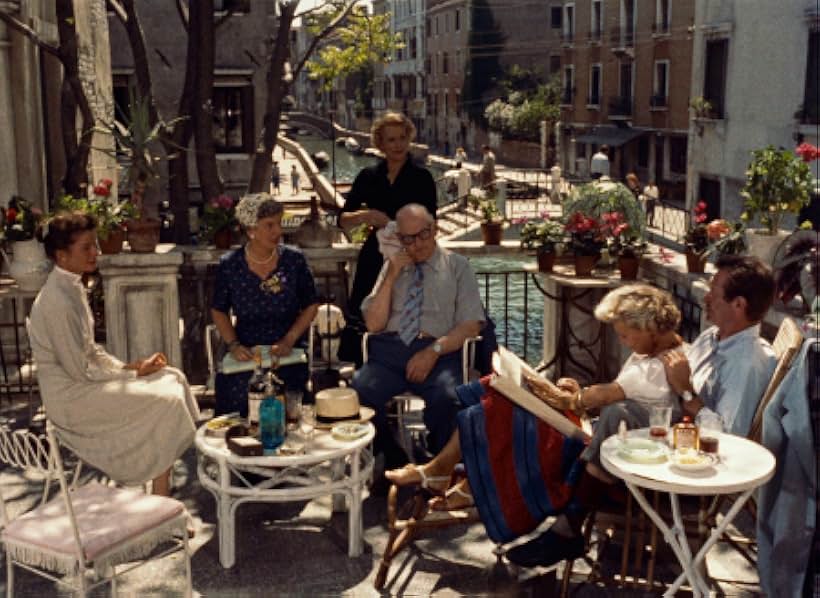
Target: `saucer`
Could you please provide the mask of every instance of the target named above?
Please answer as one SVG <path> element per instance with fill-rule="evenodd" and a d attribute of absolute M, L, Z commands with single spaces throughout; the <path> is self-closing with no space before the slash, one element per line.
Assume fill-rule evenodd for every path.
<path fill-rule="evenodd" d="M 633 438 L 626 439 L 618 448 L 617 453 L 620 458 L 633 463 L 644 464 L 649 464 L 666 462 L 668 450 L 666 446 L 659 442 L 644 438 Z"/>

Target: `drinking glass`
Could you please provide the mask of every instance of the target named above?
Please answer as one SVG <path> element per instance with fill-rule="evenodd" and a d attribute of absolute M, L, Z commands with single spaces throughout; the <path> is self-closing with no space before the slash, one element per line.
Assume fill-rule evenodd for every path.
<path fill-rule="evenodd" d="M 292 430 L 296 428 L 301 416 L 303 392 L 299 390 L 286 390 L 285 394 L 286 404 L 286 420 L 289 430 Z"/>
<path fill-rule="evenodd" d="M 650 437 L 661 442 L 667 442 L 671 421 L 672 407 L 651 406 L 649 415 Z"/>
<path fill-rule="evenodd" d="M 311 440 L 314 432 L 316 420 L 315 419 L 315 409 L 314 405 L 301 405 L 301 412 L 299 420 L 299 428 L 304 440 L 306 444 Z"/>
<path fill-rule="evenodd" d="M 702 414 L 699 418 L 699 440 L 700 450 L 703 452 L 717 455 L 719 451 L 719 443 L 720 437 L 723 431 L 723 422 L 720 415 L 712 412 Z"/>

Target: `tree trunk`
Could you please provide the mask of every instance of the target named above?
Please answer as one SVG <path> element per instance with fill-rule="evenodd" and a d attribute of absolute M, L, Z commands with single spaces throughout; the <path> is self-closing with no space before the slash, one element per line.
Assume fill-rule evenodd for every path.
<path fill-rule="evenodd" d="M 271 56 L 267 78 L 267 94 L 266 111 L 263 121 L 263 146 L 261 150 L 257 149 L 254 159 L 248 190 L 251 193 L 263 191 L 269 183 L 272 164 L 271 158 L 276 142 L 280 121 L 282 100 L 289 90 L 289 84 L 283 80 L 285 65 L 289 55 L 290 30 L 298 2 L 280 2 L 280 16 L 275 45 Z"/>
<path fill-rule="evenodd" d="M 193 103 L 193 117 L 196 165 L 204 201 L 222 194 L 222 185 L 218 175 L 215 147 L 213 135 L 213 76 L 215 55 L 214 0 L 200 0 L 189 4 L 190 31 L 188 36 L 195 39 L 197 50 L 194 54 L 196 60 L 195 75 L 195 91 Z"/>
<path fill-rule="evenodd" d="M 73 155 L 66 155 L 67 167 L 63 185 L 66 192 L 76 195 L 84 195 L 88 176 L 87 170 L 95 119 L 82 87 L 79 75 L 77 38 L 74 23 L 74 14 L 72 0 L 56 0 L 56 12 L 60 45 L 59 52 L 64 69 L 64 84 L 68 85 L 82 117 L 79 142 Z M 70 125 L 74 122 L 63 123 L 63 127 Z M 73 132 L 76 136 L 76 128 Z"/>

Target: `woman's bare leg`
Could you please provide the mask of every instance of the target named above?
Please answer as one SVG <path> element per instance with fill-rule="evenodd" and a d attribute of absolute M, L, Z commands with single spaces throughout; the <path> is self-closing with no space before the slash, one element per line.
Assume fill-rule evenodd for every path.
<path fill-rule="evenodd" d="M 170 468 L 152 480 L 152 494 L 162 496 L 170 496 L 170 478 L 171 468 Z"/>
<path fill-rule="evenodd" d="M 441 451 L 428 463 L 419 467 L 412 465 L 386 472 L 385 477 L 395 484 L 401 486 L 418 483 L 423 479 L 418 469 L 422 469 L 427 477 L 442 477 L 451 475 L 455 467 L 461 460 L 461 454 L 458 430 L 456 430 Z"/>

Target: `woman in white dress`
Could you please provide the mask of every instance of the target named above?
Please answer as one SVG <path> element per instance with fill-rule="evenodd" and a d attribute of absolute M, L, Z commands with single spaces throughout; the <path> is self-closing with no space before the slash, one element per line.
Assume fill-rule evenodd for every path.
<path fill-rule="evenodd" d="M 138 484 L 153 479 L 153 493 L 168 496 L 170 467 L 192 442 L 199 411 L 184 374 L 168 365 L 162 352 L 131 363 L 121 362 L 94 342 L 93 321 L 81 276 L 95 271 L 97 258 L 96 222 L 93 215 L 63 212 L 51 218 L 37 233 L 55 267 L 34 302 L 30 315 L 29 336 L 38 370 L 38 381 L 46 413 L 62 441 L 86 462 L 102 471 L 112 479 L 125 484 Z"/>

